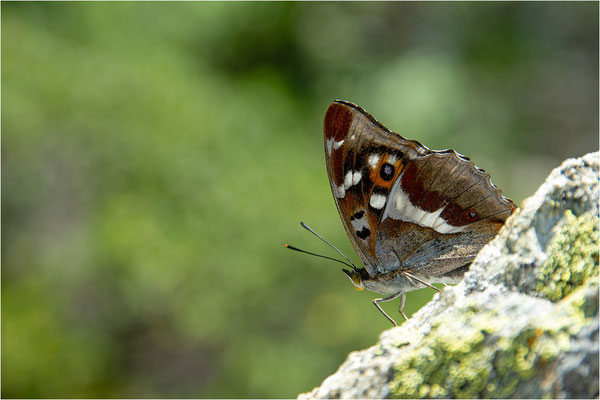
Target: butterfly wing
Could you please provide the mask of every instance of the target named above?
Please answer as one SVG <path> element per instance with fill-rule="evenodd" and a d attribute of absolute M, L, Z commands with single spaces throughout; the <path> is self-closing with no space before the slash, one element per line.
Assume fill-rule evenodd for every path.
<path fill-rule="evenodd" d="M 515 207 L 491 182 L 489 175 L 477 167 L 467 158 L 451 150 L 433 151 L 416 141 L 407 139 L 387 129 L 364 110 L 352 103 L 336 101 L 328 108 L 324 123 L 324 134 L 327 168 L 335 202 L 350 240 L 370 275 L 401 269 L 406 269 L 427 277 L 446 275 L 470 263 L 480 249 L 495 236 L 507 217 L 514 211 Z"/>

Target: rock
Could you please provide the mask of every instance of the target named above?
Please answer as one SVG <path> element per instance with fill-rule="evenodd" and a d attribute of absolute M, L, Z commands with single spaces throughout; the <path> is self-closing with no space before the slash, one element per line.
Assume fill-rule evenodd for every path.
<path fill-rule="evenodd" d="M 462 282 L 454 287 L 447 287 L 403 325 L 383 332 L 377 344 L 366 350 L 351 353 L 337 371 L 311 392 L 299 395 L 300 399 L 323 398 L 465 398 L 482 397 L 505 398 L 597 398 L 599 394 L 598 304 L 599 300 L 599 152 L 568 160 L 550 174 L 545 183 L 509 219 L 497 237 L 481 250 Z"/>

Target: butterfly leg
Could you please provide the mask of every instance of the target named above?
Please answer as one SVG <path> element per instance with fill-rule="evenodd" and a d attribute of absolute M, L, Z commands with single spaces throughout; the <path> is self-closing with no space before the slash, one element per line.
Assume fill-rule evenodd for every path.
<path fill-rule="evenodd" d="M 408 319 L 406 315 L 403 310 L 405 303 L 406 297 L 405 293 L 403 293 L 400 298 L 400 304 L 398 310 L 399 313 L 403 316 L 405 320 L 409 320 Z"/>
<path fill-rule="evenodd" d="M 402 274 L 405 278 L 407 278 L 410 282 L 414 284 L 413 280 L 418 282 L 422 284 L 439 292 L 441 292 L 442 291 L 429 283 L 415 276 L 407 271 L 403 271 Z"/>
<path fill-rule="evenodd" d="M 379 304 L 381 302 L 386 302 L 391 301 L 399 297 L 402 297 L 401 302 L 403 307 L 404 299 L 405 301 L 405 296 L 404 292 L 401 291 L 394 294 L 390 296 L 383 298 L 379 298 L 371 300 L 376 307 L 394 326 L 398 326 L 396 322 L 383 310 Z M 404 317 L 406 318 L 406 316 L 401 312 Z"/>

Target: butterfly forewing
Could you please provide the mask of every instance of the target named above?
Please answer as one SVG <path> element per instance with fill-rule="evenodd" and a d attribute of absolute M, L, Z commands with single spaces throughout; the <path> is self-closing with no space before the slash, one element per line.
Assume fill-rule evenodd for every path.
<path fill-rule="evenodd" d="M 515 207 L 490 181 L 489 175 L 475 166 L 471 161 L 451 150 L 433 151 L 416 141 L 407 139 L 387 129 L 361 108 L 351 103 L 336 100 L 328 109 L 323 123 L 327 168 L 335 202 L 346 230 L 365 267 L 371 276 L 394 270 L 410 270 L 423 276 L 434 277 L 457 272 L 470 263 L 481 247 L 495 236 L 507 217 L 514 211 Z"/>
<path fill-rule="evenodd" d="M 348 235 L 361 260 L 370 274 L 375 272 L 372 268 L 375 263 L 373 241 L 373 232 L 378 223 L 377 216 L 371 215 L 364 201 L 365 193 L 369 191 L 372 184 L 364 157 L 360 150 L 369 146 L 372 141 L 371 124 L 352 108 L 340 103 L 333 103 L 328 109 L 325 117 L 324 126 L 326 161 L 329 178 L 336 205 Z"/>

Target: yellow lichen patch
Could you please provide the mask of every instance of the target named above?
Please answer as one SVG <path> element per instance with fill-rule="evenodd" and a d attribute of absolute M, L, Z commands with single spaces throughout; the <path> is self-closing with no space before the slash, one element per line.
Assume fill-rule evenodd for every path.
<path fill-rule="evenodd" d="M 390 383 L 391 395 L 397 398 L 507 398 L 512 396 L 520 383 L 533 378 L 538 371 L 570 348 L 570 337 L 589 321 L 583 316 L 586 310 L 593 314 L 597 308 L 598 300 L 589 294 L 597 293 L 598 283 L 591 282 L 579 288 L 560 304 L 557 318 L 541 318 L 533 320 L 514 335 L 506 335 L 505 326 L 509 325 L 514 317 L 509 313 L 502 314 L 489 310 L 480 310 L 473 312 L 473 308 L 468 306 L 458 313 L 433 323 L 430 330 L 417 348 L 406 347 L 397 360 L 394 376 Z M 552 397 L 550 386 L 542 394 Z"/>
<path fill-rule="evenodd" d="M 431 328 L 416 346 L 408 343 L 396 361 L 394 376 L 390 382 L 391 396 L 399 398 L 508 398 L 515 394 L 520 384 L 532 379 L 572 346 L 572 338 L 597 315 L 599 306 L 598 297 L 598 246 L 599 240 L 598 217 L 589 213 L 575 218 L 571 211 L 565 211 L 564 221 L 555 234 L 548 247 L 549 258 L 542 266 L 536 289 L 555 304 L 550 314 L 534 316 L 522 324 L 514 324 L 520 317 L 507 311 L 490 308 L 478 303 L 463 304 L 460 309 L 432 321 Z M 547 398 L 554 398 L 552 384 L 539 388 L 539 396 Z"/>
<path fill-rule="evenodd" d="M 597 279 L 594 279 L 587 282 L 564 299 L 560 304 L 564 308 L 572 321 L 576 321 L 576 324 L 570 324 L 568 329 L 569 333 L 577 333 L 580 325 L 590 323 L 590 319 L 594 318 L 598 313 L 599 304 L 598 299 L 598 289 L 599 283 Z M 591 288 L 594 290 L 583 290 L 586 288 Z"/>
<path fill-rule="evenodd" d="M 589 279 L 598 279 L 599 268 L 598 257 L 599 234 L 598 227 L 598 217 L 590 213 L 575 217 L 569 209 L 564 214 L 566 222 L 556 234 L 549 246 L 548 259 L 541 268 L 536 286 L 536 290 L 552 301 L 558 301 L 562 299 Z"/>

